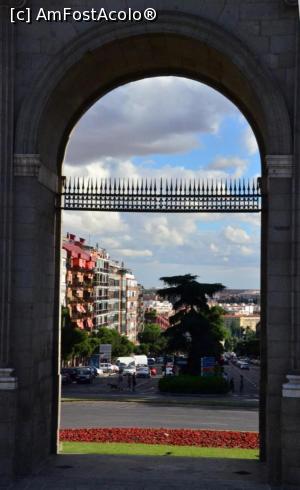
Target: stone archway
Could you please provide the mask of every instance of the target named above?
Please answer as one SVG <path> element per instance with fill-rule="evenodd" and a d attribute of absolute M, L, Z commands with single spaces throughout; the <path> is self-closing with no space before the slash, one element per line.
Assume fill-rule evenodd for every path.
<path fill-rule="evenodd" d="M 266 388 L 263 399 L 262 431 L 270 479 L 278 483 L 282 478 L 281 466 L 285 460 L 280 439 L 284 436 L 284 423 L 277 424 L 282 412 L 281 388 L 285 376 L 295 364 L 290 363 L 291 321 L 290 315 L 291 297 L 291 216 L 292 136 L 290 120 L 285 101 L 276 83 L 249 50 L 239 39 L 206 19 L 181 12 L 161 12 L 159 22 L 145 26 L 141 24 L 93 27 L 62 49 L 38 75 L 31 96 L 22 104 L 16 127 L 14 167 L 14 214 L 13 235 L 15 242 L 12 269 L 14 280 L 11 320 L 12 338 L 10 361 L 17 372 L 18 386 L 15 390 L 13 427 L 17 434 L 12 443 L 11 455 L 17 473 L 28 473 L 40 461 L 56 450 L 59 390 L 58 361 L 59 357 L 58 298 L 60 239 L 60 217 L 55 211 L 55 200 L 66 143 L 71 129 L 82 114 L 101 96 L 121 84 L 141 78 L 158 75 L 181 75 L 209 84 L 231 99 L 247 117 L 253 128 L 260 147 L 265 190 L 268 194 L 264 201 L 262 248 L 263 327 L 266 358 L 263 384 Z M 42 271 L 40 265 L 46 254 L 46 265 Z M 291 450 L 291 445 L 287 438 L 285 451 Z M 286 411 L 295 410 L 287 402 Z M 33 448 L 30 455 L 27 450 L 28 446 Z"/>

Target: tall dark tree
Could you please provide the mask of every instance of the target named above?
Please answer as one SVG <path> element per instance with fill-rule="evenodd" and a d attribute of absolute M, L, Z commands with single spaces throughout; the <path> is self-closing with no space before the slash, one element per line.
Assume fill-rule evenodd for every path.
<path fill-rule="evenodd" d="M 196 279 L 196 275 L 187 274 L 182 276 L 178 276 L 164 277 L 160 278 L 168 287 L 158 290 L 158 294 L 162 297 L 172 302 L 175 312 L 170 319 L 171 326 L 166 332 L 170 350 L 185 352 L 188 356 L 188 370 L 190 374 L 199 374 L 201 366 L 200 361 L 201 357 L 208 356 L 212 356 L 219 357 L 223 349 L 221 342 L 224 337 L 224 331 L 221 320 L 221 313 L 215 308 L 209 308 L 208 302 L 208 298 L 213 296 L 215 293 L 224 289 L 223 285 L 219 283 L 210 284 L 206 283 L 199 283 Z"/>

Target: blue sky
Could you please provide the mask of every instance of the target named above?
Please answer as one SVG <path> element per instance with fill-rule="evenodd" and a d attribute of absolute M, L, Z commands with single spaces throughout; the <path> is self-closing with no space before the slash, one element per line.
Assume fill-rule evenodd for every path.
<path fill-rule="evenodd" d="M 246 178 L 260 175 L 260 158 L 253 132 L 245 119 L 233 104 L 216 91 L 198 82 L 176 77 L 158 77 L 131 83 L 118 88 L 101 99 L 82 117 L 71 134 L 65 157 L 64 174 L 106 177 L 161 178 L 220 178 L 239 177 Z M 68 213 L 63 214 L 63 229 L 88 238 L 92 244 L 98 243 L 106 249 L 113 258 L 124 261 L 133 271 L 141 283 L 147 287 L 160 285 L 158 277 L 191 272 L 198 274 L 204 282 L 223 282 L 227 287 L 242 288 L 259 288 L 260 215 L 254 214 L 192 214 L 186 215 L 106 213 Z"/>

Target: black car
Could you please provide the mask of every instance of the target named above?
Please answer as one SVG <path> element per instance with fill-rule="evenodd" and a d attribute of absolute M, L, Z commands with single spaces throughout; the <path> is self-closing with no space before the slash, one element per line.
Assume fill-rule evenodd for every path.
<path fill-rule="evenodd" d="M 98 372 L 96 368 L 93 366 L 88 366 L 88 367 L 91 371 L 94 378 L 98 376 Z"/>
<path fill-rule="evenodd" d="M 72 382 L 76 381 L 77 373 L 77 368 L 71 367 L 69 368 L 62 368 L 61 370 L 61 374 L 69 376 L 70 380 L 70 382 Z"/>
<path fill-rule="evenodd" d="M 77 373 L 76 378 L 77 383 L 87 383 L 91 384 L 93 381 L 94 377 L 92 371 L 89 367 L 81 367 L 77 369 Z"/>

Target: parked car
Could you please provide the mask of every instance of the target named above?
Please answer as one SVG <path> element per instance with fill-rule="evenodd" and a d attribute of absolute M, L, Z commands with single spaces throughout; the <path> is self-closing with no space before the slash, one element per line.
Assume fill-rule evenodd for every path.
<path fill-rule="evenodd" d="M 99 376 L 103 374 L 103 370 L 102 369 L 95 366 L 90 366 L 92 365 L 88 366 L 88 368 L 90 368 L 94 376 L 95 377 Z"/>
<path fill-rule="evenodd" d="M 164 357 L 157 357 L 156 359 L 156 363 L 159 364 L 163 364 L 164 362 Z"/>
<path fill-rule="evenodd" d="M 173 376 L 174 374 L 174 372 L 173 367 L 168 367 L 168 365 L 165 369 L 164 374 L 166 376 Z"/>
<path fill-rule="evenodd" d="M 151 367 L 150 370 L 151 377 L 152 376 L 156 376 L 157 374 L 157 369 L 155 367 Z"/>
<path fill-rule="evenodd" d="M 119 373 L 119 366 L 115 364 L 112 364 L 111 366 L 112 372 Z"/>
<path fill-rule="evenodd" d="M 123 369 L 122 374 L 125 375 L 132 374 L 136 374 L 136 369 L 135 365 L 130 365 L 128 366 L 127 366 Z"/>
<path fill-rule="evenodd" d="M 69 367 L 67 368 L 63 368 L 61 369 L 61 373 L 62 375 L 66 375 L 67 374 L 70 378 L 70 382 L 72 382 L 76 381 L 77 373 L 77 369 L 79 368 L 73 367 Z"/>
<path fill-rule="evenodd" d="M 147 358 L 148 367 L 149 366 L 153 366 L 155 363 L 155 359 L 153 358 Z"/>
<path fill-rule="evenodd" d="M 125 363 L 121 363 L 121 361 L 118 365 L 119 371 L 119 373 L 123 373 L 123 371 L 127 366 L 127 364 Z"/>
<path fill-rule="evenodd" d="M 150 378 L 150 370 L 148 366 L 144 366 L 136 368 L 136 377 L 141 378 Z"/>
<path fill-rule="evenodd" d="M 77 383 L 87 383 L 91 384 L 93 382 L 93 378 L 94 378 L 92 370 L 88 367 L 77 368 L 77 374 L 76 379 Z"/>
<path fill-rule="evenodd" d="M 111 363 L 100 363 L 100 369 L 102 369 L 103 373 L 111 373 L 113 372 L 113 368 Z"/>
<path fill-rule="evenodd" d="M 72 383 L 71 376 L 67 373 L 61 372 L 61 380 L 62 384 L 67 384 Z"/>

